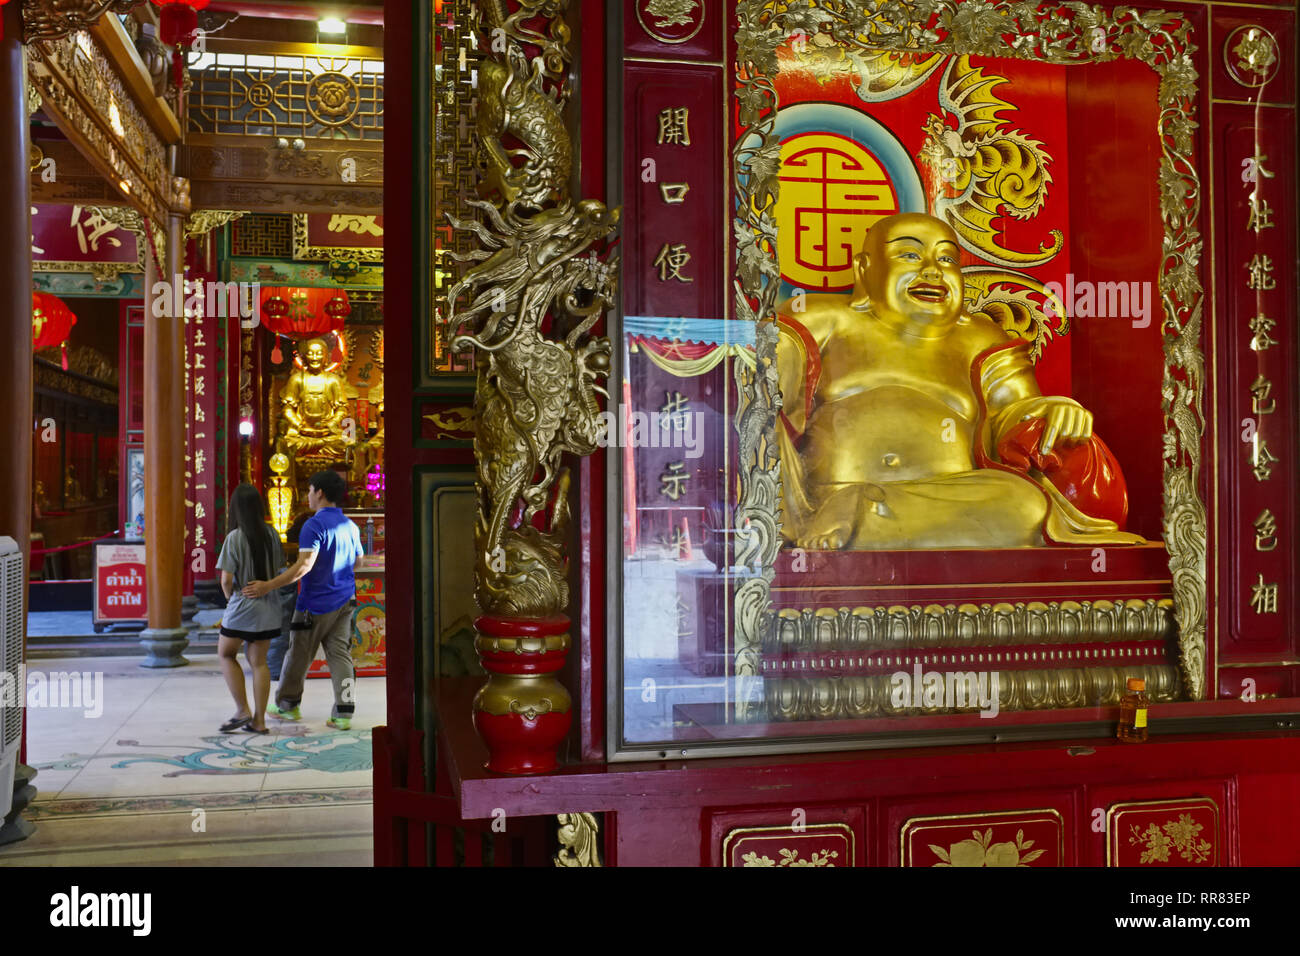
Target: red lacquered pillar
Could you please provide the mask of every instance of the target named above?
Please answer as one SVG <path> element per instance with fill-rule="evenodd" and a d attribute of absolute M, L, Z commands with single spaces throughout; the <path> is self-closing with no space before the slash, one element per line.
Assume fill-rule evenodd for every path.
<path fill-rule="evenodd" d="M 163 316 L 154 315 L 152 277 L 146 272 L 150 298 L 144 321 L 144 426 L 146 580 L 148 628 L 141 632 L 141 643 L 148 653 L 141 666 L 156 668 L 180 667 L 189 663 L 181 654 L 190 641 L 181 619 L 182 565 L 187 559 L 185 548 L 185 395 L 184 314 L 174 308 L 176 288 L 184 302 L 182 281 L 184 276 L 182 222 L 178 214 L 167 216 L 164 261 L 165 276 L 158 280 L 173 297 Z"/>
<path fill-rule="evenodd" d="M 563 666 L 570 647 L 569 618 L 561 615 L 543 619 L 504 618 L 485 615 L 474 621 L 478 634 L 474 644 L 480 660 L 489 677 L 473 701 L 473 724 L 491 754 L 485 769 L 500 773 L 519 774 L 545 773 L 558 768 L 557 752 L 571 725 L 572 703 L 569 693 L 554 676 Z"/>

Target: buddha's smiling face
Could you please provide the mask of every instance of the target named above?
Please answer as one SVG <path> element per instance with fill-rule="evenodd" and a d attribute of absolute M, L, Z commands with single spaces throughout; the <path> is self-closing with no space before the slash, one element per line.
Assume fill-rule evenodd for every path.
<path fill-rule="evenodd" d="M 327 355 L 325 343 L 319 339 L 313 339 L 306 344 L 302 353 L 303 362 L 307 369 L 313 373 L 318 373 L 324 368 Z"/>
<path fill-rule="evenodd" d="M 934 217 L 918 214 L 901 214 L 881 220 L 868 231 L 861 253 L 854 262 L 859 291 L 865 294 L 877 315 L 885 319 L 902 319 L 919 330 L 947 330 L 962 313 L 964 289 L 956 237 L 948 226 Z"/>

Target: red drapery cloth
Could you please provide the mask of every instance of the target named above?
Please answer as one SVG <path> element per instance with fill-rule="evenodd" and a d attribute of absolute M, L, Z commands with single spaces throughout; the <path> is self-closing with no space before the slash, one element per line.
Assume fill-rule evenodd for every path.
<path fill-rule="evenodd" d="M 341 330 L 351 309 L 346 291 L 332 289 L 290 287 L 264 287 L 261 291 L 261 322 L 271 332 L 298 340 L 324 335 Z"/>

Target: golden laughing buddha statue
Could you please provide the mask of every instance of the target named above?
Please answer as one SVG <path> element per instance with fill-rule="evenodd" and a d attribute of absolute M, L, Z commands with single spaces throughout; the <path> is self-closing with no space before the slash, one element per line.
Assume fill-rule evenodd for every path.
<path fill-rule="evenodd" d="M 1092 431 L 1092 415 L 1070 397 L 1041 395 L 1024 341 L 1012 340 L 989 318 L 966 311 L 957 237 L 947 225 L 932 216 L 908 213 L 888 217 L 870 228 L 856 262 L 853 296 L 808 296 L 803 312 L 781 309 L 778 365 L 784 405 L 779 436 L 783 466 L 782 524 L 786 538 L 797 547 L 816 550 L 996 548 L 1066 544 L 1141 544 L 1144 538 L 1123 532 L 1128 497 L 1118 464 Z"/>

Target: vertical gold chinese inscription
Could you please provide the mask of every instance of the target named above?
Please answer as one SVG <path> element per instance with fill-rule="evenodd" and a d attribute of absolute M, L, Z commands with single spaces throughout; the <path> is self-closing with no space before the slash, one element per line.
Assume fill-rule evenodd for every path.
<path fill-rule="evenodd" d="M 1266 201 L 1255 193 L 1250 196 L 1249 203 L 1250 207 L 1248 215 L 1247 228 L 1257 234 L 1266 228 L 1271 228 L 1275 226 L 1271 219 L 1271 208 Z"/>
<path fill-rule="evenodd" d="M 689 119 L 689 107 L 675 107 L 662 110 L 658 115 L 658 125 L 657 144 L 662 145 L 677 145 L 690 146 Z"/>
<path fill-rule="evenodd" d="M 1259 352 L 1267 351 L 1271 346 L 1279 344 L 1267 334 L 1276 325 L 1276 321 L 1261 313 L 1251 318 L 1248 323 L 1248 327 L 1252 334 L 1252 338 L 1250 342 L 1250 349 Z"/>
<path fill-rule="evenodd" d="M 667 470 L 660 475 L 661 489 L 661 494 L 673 501 L 679 500 L 685 492 L 685 486 L 690 476 L 684 470 L 684 462 L 669 463 Z"/>
<path fill-rule="evenodd" d="M 685 202 L 686 196 L 690 188 L 689 182 L 673 183 L 664 182 L 660 184 L 661 197 L 666 204 L 681 204 Z"/>
<path fill-rule="evenodd" d="M 1246 266 L 1250 273 L 1247 284 L 1249 289 L 1265 291 L 1276 288 L 1276 281 L 1272 275 L 1274 267 L 1270 257 L 1256 254 Z"/>
<path fill-rule="evenodd" d="M 693 257 L 686 251 L 685 243 L 671 244 L 665 243 L 661 248 L 653 264 L 659 271 L 659 280 L 663 282 L 674 279 L 684 283 L 694 282 L 693 277 L 684 276 L 681 271 Z"/>
<path fill-rule="evenodd" d="M 1270 451 L 1264 438 L 1257 433 L 1255 439 L 1251 460 L 1253 474 L 1258 481 L 1265 481 L 1270 478 L 1273 466 L 1278 460 Z"/>
<path fill-rule="evenodd" d="M 1255 531 L 1255 547 L 1257 551 L 1271 551 L 1275 549 L 1277 544 L 1276 533 L 1276 521 L 1269 508 L 1265 508 L 1255 520 L 1253 524 Z"/>
<path fill-rule="evenodd" d="M 1275 410 L 1275 401 L 1269 397 L 1273 383 L 1260 374 L 1250 388 L 1252 396 L 1252 411 L 1259 415 L 1272 414 Z"/>
<path fill-rule="evenodd" d="M 1250 603 L 1258 614 L 1276 613 L 1278 609 L 1278 598 L 1279 584 L 1265 584 L 1262 572 L 1260 573 L 1256 584 L 1252 585 L 1252 592 Z"/>

